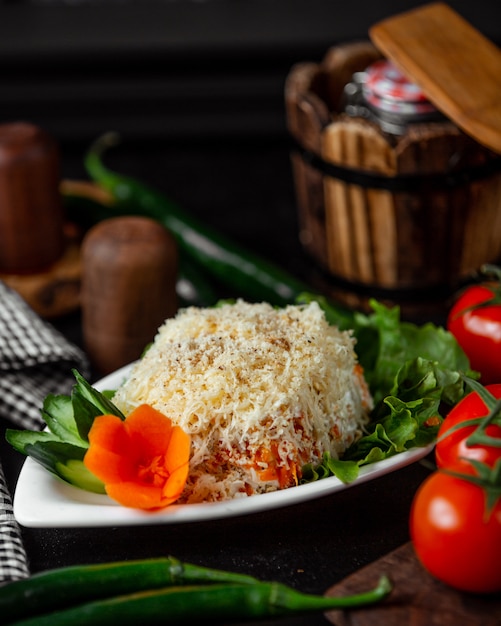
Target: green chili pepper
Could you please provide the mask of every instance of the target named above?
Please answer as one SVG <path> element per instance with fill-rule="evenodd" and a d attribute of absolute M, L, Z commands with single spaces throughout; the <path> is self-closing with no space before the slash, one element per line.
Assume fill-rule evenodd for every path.
<path fill-rule="evenodd" d="M 80 626 L 107 626 L 118 623 L 122 626 L 144 624 L 152 626 L 156 624 L 187 624 L 216 619 L 236 621 L 275 617 L 358 607 L 375 603 L 385 598 L 392 588 L 387 578 L 383 577 L 376 588 L 364 593 L 345 597 L 328 597 L 304 594 L 278 583 L 258 583 L 249 585 L 235 584 L 198 585 L 149 591 L 92 602 L 18 622 L 15 626 L 67 626 L 74 623 Z"/>
<path fill-rule="evenodd" d="M 74 189 L 71 184 L 61 186 L 61 195 L 67 218 L 81 227 L 86 231 L 99 222 L 109 218 L 115 217 L 119 214 L 132 214 L 132 210 L 126 212 L 110 203 L 99 202 L 95 197 L 90 195 L 92 188 L 85 196 L 86 188 L 81 190 L 78 186 Z M 212 306 L 218 301 L 218 297 L 212 285 L 209 277 L 202 267 L 198 266 L 186 253 L 180 255 L 177 286 L 177 293 L 183 306 Z M 94 182 L 88 185 L 94 186 Z"/>
<path fill-rule="evenodd" d="M 0 612 L 2 623 L 6 624 L 101 598 L 176 585 L 206 583 L 228 583 L 251 584 L 258 582 L 255 578 L 246 575 L 201 567 L 181 562 L 174 557 L 59 568 L 36 574 L 29 578 L 16 581 L 0 587 Z"/>
<path fill-rule="evenodd" d="M 185 254 L 181 254 L 178 273 L 177 292 L 178 296 L 185 305 L 204 306 L 213 306 L 219 299 L 217 294 L 207 274 L 190 258 Z"/>
<path fill-rule="evenodd" d="M 220 233 L 203 224 L 193 217 L 188 215 L 162 194 L 135 179 L 123 176 L 108 169 L 103 163 L 101 158 L 104 151 L 116 142 L 117 136 L 113 133 L 107 133 L 101 137 L 92 145 L 85 158 L 85 166 L 90 177 L 103 188 L 112 194 L 116 202 L 110 209 L 110 214 L 115 210 L 115 215 L 134 212 L 157 220 L 165 226 L 175 237 L 181 250 L 186 252 L 204 268 L 223 284 L 253 300 L 264 300 L 276 305 L 282 305 L 294 302 L 301 292 L 309 291 L 307 285 L 279 267 L 255 254 L 235 244 Z"/>

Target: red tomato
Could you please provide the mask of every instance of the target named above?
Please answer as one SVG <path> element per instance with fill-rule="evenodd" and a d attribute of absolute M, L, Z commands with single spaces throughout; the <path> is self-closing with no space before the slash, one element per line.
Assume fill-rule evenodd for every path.
<path fill-rule="evenodd" d="M 447 328 L 454 336 L 468 357 L 472 368 L 481 373 L 481 380 L 484 385 L 491 383 L 501 382 L 501 301 L 499 291 L 501 285 L 493 283 L 491 287 L 488 283 L 469 287 L 461 294 L 449 312 L 447 323 Z M 478 306 L 494 298 L 496 299 L 492 304 L 484 306 Z"/>
<path fill-rule="evenodd" d="M 464 479 L 451 476 L 442 471 L 437 471 L 427 478 L 417 491 L 412 505 L 410 517 L 410 532 L 417 557 L 428 572 L 446 584 L 463 591 L 479 593 L 492 593 L 501 591 L 501 502 L 500 498 L 487 518 L 485 508 L 485 495 L 482 488 Z"/>
<path fill-rule="evenodd" d="M 466 446 L 466 440 L 476 427 L 468 426 L 455 430 L 446 437 L 442 438 L 452 427 L 465 421 L 479 417 L 483 417 L 489 415 L 489 410 L 479 395 L 475 392 L 471 392 L 458 402 L 448 414 L 439 429 L 435 451 L 436 462 L 439 467 L 448 467 L 458 462 L 461 458 L 470 459 L 475 459 L 493 467 L 497 459 L 501 458 L 501 447 L 497 447 L 480 444 Z M 490 424 L 485 431 L 487 435 L 501 439 L 501 427 L 496 424 Z M 501 398 L 501 384 L 495 384 L 485 386 L 496 398 Z"/>

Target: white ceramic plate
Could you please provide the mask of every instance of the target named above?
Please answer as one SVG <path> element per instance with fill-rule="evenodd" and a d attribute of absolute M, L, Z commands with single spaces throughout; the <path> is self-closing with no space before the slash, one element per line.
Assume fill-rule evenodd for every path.
<path fill-rule="evenodd" d="M 145 512 L 120 506 L 104 495 L 91 494 L 60 481 L 30 458 L 26 459 L 20 474 L 14 498 L 14 514 L 19 523 L 28 527 L 86 527 L 181 523 L 202 521 L 250 514 L 295 504 L 331 494 L 379 477 L 411 464 L 429 453 L 433 446 L 416 448 L 377 463 L 362 467 L 358 479 L 348 485 L 333 477 L 279 491 L 215 503 L 172 505 L 158 512 Z M 116 389 L 129 374 L 130 365 L 111 374 L 94 385 L 100 390 Z"/>

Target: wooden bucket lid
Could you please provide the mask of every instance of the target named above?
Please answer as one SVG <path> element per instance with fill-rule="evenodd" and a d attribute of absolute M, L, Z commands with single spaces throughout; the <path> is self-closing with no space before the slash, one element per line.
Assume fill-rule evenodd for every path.
<path fill-rule="evenodd" d="M 498 47 L 485 37 L 445 3 L 433 3 L 388 18 L 372 26 L 369 31 L 370 38 L 381 52 L 422 89 L 432 103 L 463 130 L 479 143 L 496 152 L 501 154 L 501 88 L 499 80 L 501 73 L 501 52 Z"/>

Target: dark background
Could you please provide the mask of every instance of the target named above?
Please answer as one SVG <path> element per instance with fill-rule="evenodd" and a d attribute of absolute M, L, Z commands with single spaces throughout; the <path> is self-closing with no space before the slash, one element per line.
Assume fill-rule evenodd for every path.
<path fill-rule="evenodd" d="M 307 271 L 297 239 L 295 200 L 289 161 L 283 99 L 284 81 L 292 65 L 301 60 L 320 60 L 329 46 L 343 41 L 367 38 L 368 29 L 375 21 L 424 3 L 405 0 L 199 0 L 83 0 L 0 1 L 0 122 L 20 120 L 35 122 L 54 135 L 61 145 L 63 177 L 85 178 L 81 157 L 92 140 L 106 130 L 117 130 L 122 136 L 122 145 L 109 154 L 109 164 L 122 171 L 144 179 L 163 190 L 185 207 L 256 250 L 299 273 Z M 501 6 L 498 0 L 461 0 L 448 3 L 487 36 L 497 42 L 501 41 Z"/>
<path fill-rule="evenodd" d="M 0 69 L 1 75 L 0 120 L 23 118 L 38 122 L 64 142 L 84 142 L 110 127 L 124 133 L 128 141 L 153 140 L 168 145 L 174 141 L 214 142 L 223 139 L 280 139 L 284 134 L 283 83 L 291 64 L 301 60 L 319 60 L 328 47 L 341 41 L 366 38 L 370 25 L 385 17 L 425 3 L 408 0 L 361 0 L 348 2 L 335 0 L 53 0 L 0 2 Z M 501 39 L 501 9 L 498 0 L 452 0 L 449 4 L 486 35 L 497 42 Z"/>

